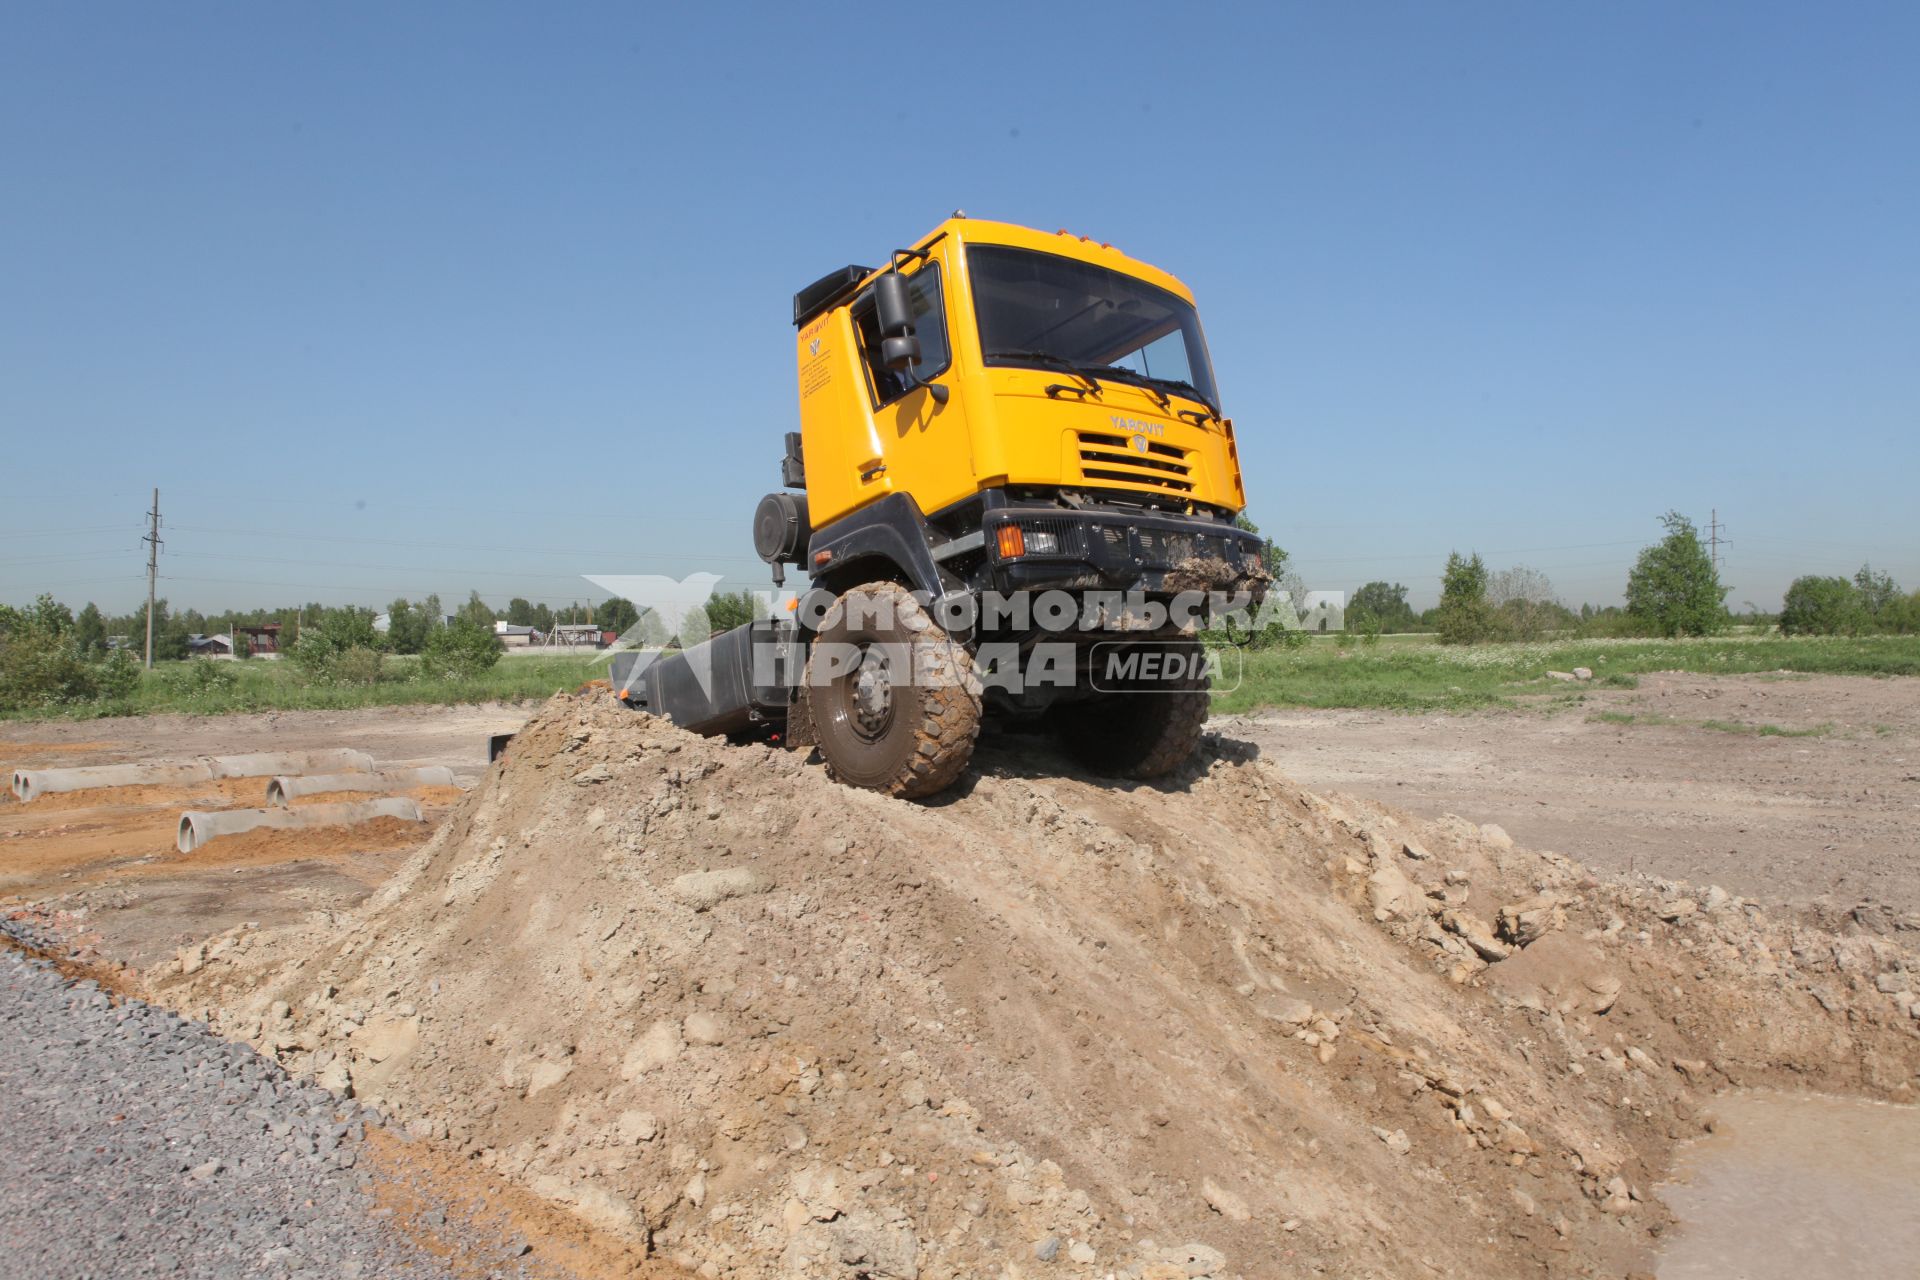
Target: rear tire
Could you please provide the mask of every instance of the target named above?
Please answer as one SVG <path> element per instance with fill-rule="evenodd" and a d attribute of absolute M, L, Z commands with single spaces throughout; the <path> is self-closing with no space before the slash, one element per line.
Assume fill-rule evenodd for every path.
<path fill-rule="evenodd" d="M 876 581 L 845 592 L 827 609 L 810 651 L 803 689 L 812 735 L 834 779 L 905 799 L 933 795 L 954 783 L 970 761 L 981 723 L 981 688 L 970 654 L 938 627 L 917 600 L 899 584 Z"/>
<path fill-rule="evenodd" d="M 1202 666 L 1199 675 L 1172 682 L 1112 691 L 1090 701 L 1061 707 L 1056 713 L 1057 731 L 1063 748 L 1084 766 L 1104 775 L 1139 780 L 1161 777 L 1183 766 L 1199 747 L 1210 708 L 1210 677 Z M 1168 643 L 1164 648 L 1197 655 L 1200 646 L 1193 640 Z"/>

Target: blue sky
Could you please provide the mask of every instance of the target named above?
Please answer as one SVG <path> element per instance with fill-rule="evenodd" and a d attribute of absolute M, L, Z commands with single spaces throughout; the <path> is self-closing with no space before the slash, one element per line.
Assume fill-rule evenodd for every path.
<path fill-rule="evenodd" d="M 1544 569 L 1569 603 L 1617 601 L 1631 557 L 1669 507 L 1727 522 L 1729 602 L 1773 604 L 1797 572 L 1851 572 L 1865 558 L 1920 586 L 1920 9 L 1898 4 L 972 5 L 955 12 L 797 5 L 98 5 L 0 10 L 0 600 L 43 591 L 121 611 L 143 595 L 140 512 L 157 484 L 167 519 L 164 594 L 200 609 L 302 600 L 382 604 L 396 595 L 584 597 L 577 573 L 719 571 L 758 586 L 748 520 L 796 417 L 789 295 L 821 272 L 913 240 L 952 210 L 1095 235 L 1183 277 L 1197 293 L 1247 471 L 1252 514 L 1321 589 L 1398 579 L 1430 603 L 1449 548 Z"/>

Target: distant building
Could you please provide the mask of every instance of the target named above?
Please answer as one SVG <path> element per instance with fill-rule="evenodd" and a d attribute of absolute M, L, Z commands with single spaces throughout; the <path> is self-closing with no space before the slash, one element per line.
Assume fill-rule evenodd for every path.
<path fill-rule="evenodd" d="M 539 632 L 531 626 L 520 626 L 501 621 L 495 621 L 495 633 L 504 648 L 523 648 L 538 644 L 543 638 Z"/>
<path fill-rule="evenodd" d="M 189 657 L 202 658 L 230 658 L 234 657 L 232 636 L 224 633 L 211 635 L 193 633 L 188 636 L 187 643 Z"/>
<path fill-rule="evenodd" d="M 559 646 L 600 648 L 610 641 L 596 624 L 556 624 L 550 634 L 550 643 Z"/>
<path fill-rule="evenodd" d="M 279 636 L 282 629 L 281 624 L 276 623 L 257 626 L 243 626 L 234 628 L 234 633 L 246 640 L 249 652 L 253 656 L 276 657 L 280 652 Z"/>

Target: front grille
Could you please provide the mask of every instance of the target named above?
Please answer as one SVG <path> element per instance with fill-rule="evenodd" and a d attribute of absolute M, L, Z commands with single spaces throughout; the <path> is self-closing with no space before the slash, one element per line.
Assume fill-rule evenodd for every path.
<path fill-rule="evenodd" d="M 1115 482 L 1186 494 L 1193 490 L 1187 451 L 1161 441 L 1106 432 L 1081 431 L 1078 435 L 1081 475 L 1085 480 Z M 1144 449 L 1136 446 L 1135 440 L 1144 443 Z"/>

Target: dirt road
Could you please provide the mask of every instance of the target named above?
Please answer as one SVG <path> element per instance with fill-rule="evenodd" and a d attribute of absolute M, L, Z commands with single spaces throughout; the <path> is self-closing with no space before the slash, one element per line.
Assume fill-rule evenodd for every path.
<path fill-rule="evenodd" d="M 1256 743 L 1266 759 L 1310 789 L 1364 795 L 1429 817 L 1452 812 L 1503 825 L 1522 845 L 1560 851 L 1596 868 L 1718 884 L 1737 895 L 1847 910 L 1863 903 L 1905 914 L 1920 907 L 1920 680 L 1847 677 L 1706 677 L 1674 674 L 1643 677 L 1638 690 L 1593 690 L 1579 711 L 1417 716 L 1365 711 L 1284 711 L 1218 720 L 1221 732 Z"/>

